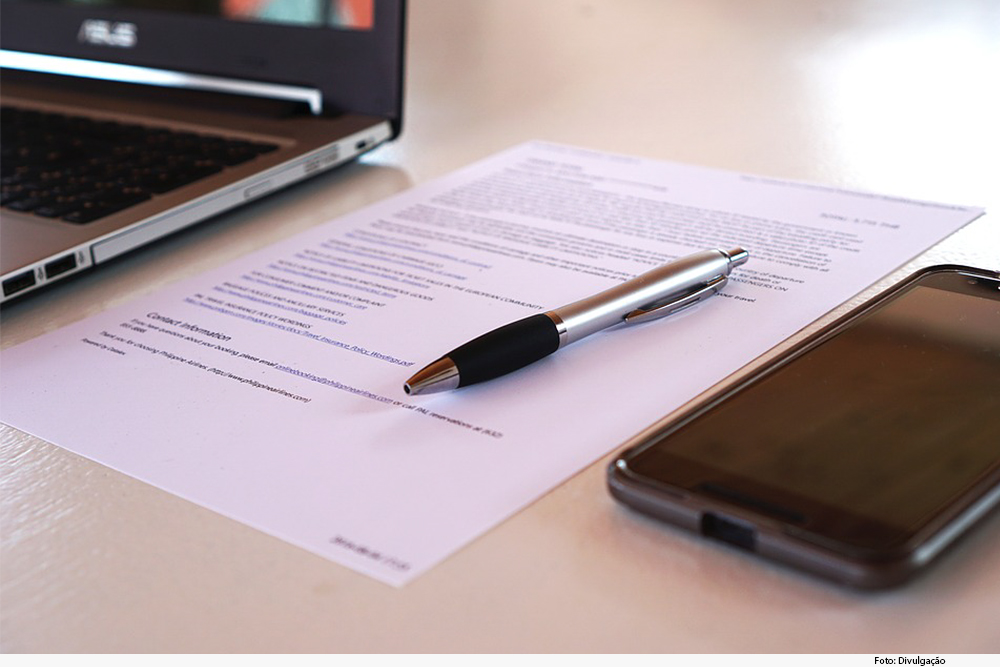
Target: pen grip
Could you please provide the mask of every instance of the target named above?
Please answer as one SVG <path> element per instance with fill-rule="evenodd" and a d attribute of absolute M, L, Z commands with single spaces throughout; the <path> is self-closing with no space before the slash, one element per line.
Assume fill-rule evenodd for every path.
<path fill-rule="evenodd" d="M 555 324 L 546 314 L 538 314 L 514 322 L 493 330 L 466 343 L 452 351 L 448 356 L 459 370 L 460 387 L 495 378 L 526 366 L 556 351 L 559 346 L 559 335 Z"/>

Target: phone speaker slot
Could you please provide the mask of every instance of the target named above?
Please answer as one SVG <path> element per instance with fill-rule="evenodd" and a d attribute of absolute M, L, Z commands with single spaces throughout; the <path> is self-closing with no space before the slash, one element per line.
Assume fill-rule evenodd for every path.
<path fill-rule="evenodd" d="M 753 528 L 710 513 L 705 513 L 701 520 L 701 531 L 705 536 L 725 542 L 747 550 L 754 551 L 756 544 L 756 535 Z"/>

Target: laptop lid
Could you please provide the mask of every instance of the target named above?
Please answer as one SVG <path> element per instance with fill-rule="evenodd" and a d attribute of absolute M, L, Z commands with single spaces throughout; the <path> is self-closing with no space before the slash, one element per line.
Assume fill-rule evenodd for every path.
<path fill-rule="evenodd" d="M 62 58 L 91 61 L 88 67 L 74 69 L 75 74 L 89 70 L 92 76 L 128 81 L 130 75 L 140 75 L 129 66 L 187 75 L 196 88 L 212 90 L 206 83 L 220 84 L 217 90 L 266 96 L 277 90 L 317 91 L 319 103 L 309 104 L 312 111 L 319 114 L 356 113 L 389 119 L 397 135 L 402 121 L 404 0 L 182 0 L 174 3 L 163 0 L 1 0 L 0 39 L 3 67 L 60 73 L 60 68 L 73 66 Z M 184 87 L 185 79 L 163 77 L 151 80 L 156 85 Z M 92 62 L 110 64 L 114 68 L 104 71 L 92 67 Z"/>

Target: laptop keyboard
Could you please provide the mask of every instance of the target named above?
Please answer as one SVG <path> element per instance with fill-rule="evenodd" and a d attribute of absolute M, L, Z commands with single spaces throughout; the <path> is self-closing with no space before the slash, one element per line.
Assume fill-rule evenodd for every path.
<path fill-rule="evenodd" d="M 255 158 L 276 149 L 275 145 L 124 123 L 3 106 L 0 110 L 0 205 L 8 209 L 76 224 L 88 223 Z"/>

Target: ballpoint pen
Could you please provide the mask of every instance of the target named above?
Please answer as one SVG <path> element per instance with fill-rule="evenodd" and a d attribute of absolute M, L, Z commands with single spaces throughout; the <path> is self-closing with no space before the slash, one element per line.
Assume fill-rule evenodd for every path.
<path fill-rule="evenodd" d="M 666 316 L 693 305 L 717 293 L 726 283 L 731 270 L 747 261 L 749 252 L 738 247 L 730 250 L 707 250 L 678 259 L 595 295 L 556 309 L 519 320 L 489 332 L 464 344 L 423 368 L 406 381 L 403 391 L 412 395 L 450 390 L 495 378 L 526 366 L 588 335 L 618 324 L 635 324 Z"/>

